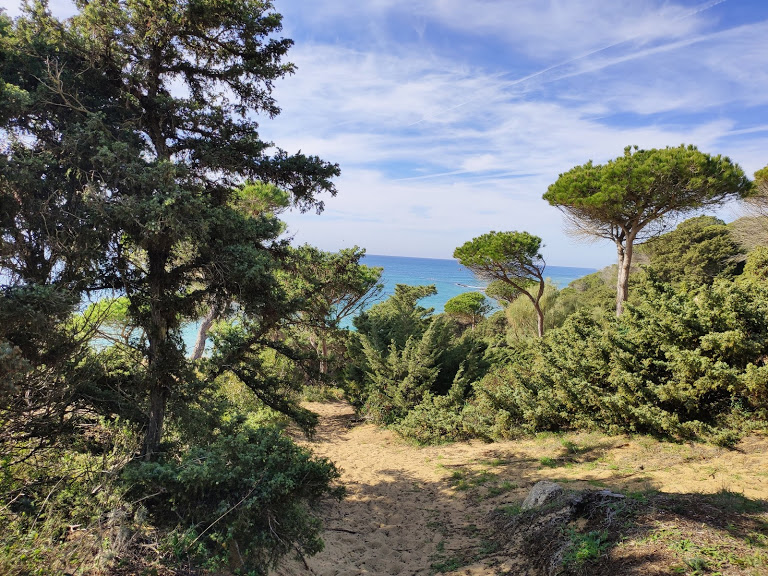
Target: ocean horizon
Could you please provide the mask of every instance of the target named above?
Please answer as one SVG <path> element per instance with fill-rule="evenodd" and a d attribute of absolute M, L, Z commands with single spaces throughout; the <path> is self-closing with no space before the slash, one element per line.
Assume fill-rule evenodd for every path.
<path fill-rule="evenodd" d="M 426 307 L 434 307 L 437 314 L 443 312 L 445 303 L 452 298 L 464 292 L 485 290 L 487 282 L 478 278 L 468 269 L 460 264 L 454 259 L 445 259 L 367 254 L 360 261 L 367 266 L 383 268 L 382 279 L 384 289 L 379 301 L 384 300 L 394 293 L 396 284 L 419 285 L 435 285 L 438 294 L 421 300 L 421 304 Z M 565 287 L 572 281 L 597 271 L 593 268 L 553 266 L 545 266 L 545 277 L 559 288 Z"/>
<path fill-rule="evenodd" d="M 364 265 L 383 268 L 381 282 L 384 286 L 382 293 L 377 300 L 370 302 L 369 306 L 385 300 L 394 293 L 396 284 L 419 285 L 435 285 L 438 294 L 420 300 L 420 304 L 427 308 L 434 308 L 435 313 L 443 313 L 445 302 L 464 292 L 484 290 L 488 283 L 477 278 L 470 270 L 462 266 L 454 259 L 444 259 L 366 254 L 360 261 Z M 593 268 L 548 266 L 545 269 L 545 277 L 561 289 L 573 281 L 598 270 Z M 195 322 L 184 327 L 182 335 L 187 351 L 193 350 L 199 324 Z M 346 318 L 341 324 L 341 328 L 352 328 L 352 318 Z M 489 299 L 491 305 L 496 305 L 495 300 Z"/>

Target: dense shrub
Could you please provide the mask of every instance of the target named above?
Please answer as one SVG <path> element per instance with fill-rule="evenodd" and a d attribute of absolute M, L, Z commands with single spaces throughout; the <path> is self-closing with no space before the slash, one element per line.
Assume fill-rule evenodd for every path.
<path fill-rule="evenodd" d="M 133 458 L 139 447 L 140 439 L 134 427 L 121 423 L 110 423 L 103 420 L 79 419 L 82 436 L 63 442 L 39 444 L 35 442 L 17 443 L 13 454 L 5 454 L 0 465 L 0 489 L 4 502 L 0 514 L 3 529 L 0 533 L 0 573 L 7 575 L 56 575 L 70 573 L 88 573 L 100 569 L 105 570 L 126 559 L 138 547 L 155 536 L 136 514 L 138 507 L 125 498 L 126 487 L 120 478 L 120 470 Z"/>
<path fill-rule="evenodd" d="M 125 475 L 137 494 L 154 494 L 145 503 L 155 524 L 173 532 L 166 540 L 172 553 L 180 559 L 191 556 L 200 564 L 217 569 L 224 567 L 263 574 L 282 556 L 294 549 L 304 554 L 313 554 L 322 549 L 319 520 L 312 514 L 312 506 L 325 496 L 341 497 L 342 491 L 331 484 L 340 474 L 329 460 L 315 458 L 285 437 L 275 428 L 253 427 L 238 416 L 225 420 L 207 443 L 195 446 L 157 462 L 142 462 L 127 470 Z"/>
<path fill-rule="evenodd" d="M 611 432 L 628 431 L 680 437 L 713 433 L 715 427 L 737 414 L 765 421 L 768 368 L 763 364 L 768 348 L 768 287 L 721 281 L 695 291 L 676 290 L 667 284 L 650 281 L 644 287 L 638 304 L 630 305 L 619 320 L 607 316 L 600 321 L 580 312 L 570 317 L 561 328 L 552 331 L 540 342 L 529 342 L 508 365 L 498 368 L 475 385 L 473 405 L 464 411 L 483 426 L 487 435 L 502 436 L 526 431 L 597 427 Z"/>
<path fill-rule="evenodd" d="M 738 273 L 743 263 L 742 250 L 723 221 L 711 216 L 700 216 L 683 221 L 675 230 L 646 242 L 638 247 L 638 252 L 650 258 L 648 265 L 652 268 L 656 278 L 664 282 L 676 284 L 683 283 L 693 287 L 705 284 L 711 284 L 716 277 L 731 277 Z"/>

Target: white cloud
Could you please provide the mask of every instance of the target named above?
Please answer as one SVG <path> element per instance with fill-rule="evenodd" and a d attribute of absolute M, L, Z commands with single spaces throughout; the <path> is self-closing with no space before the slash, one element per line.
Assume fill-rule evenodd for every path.
<path fill-rule="evenodd" d="M 546 259 L 553 264 L 599 266 L 612 262 L 616 254 L 612 245 L 581 245 L 564 235 L 561 214 L 540 198 L 559 173 L 590 159 L 600 163 L 619 155 L 628 143 L 647 148 L 693 142 L 706 152 L 729 154 L 750 173 L 768 161 L 768 51 L 764 47 L 768 22 L 756 16 L 747 24 L 724 29 L 715 16 L 725 13 L 730 3 L 716 0 L 693 5 L 659 0 L 525 0 L 513 2 L 498 0 L 319 0 L 313 2 L 277 0 L 277 9 L 285 13 L 286 33 L 298 42 L 288 57 L 299 65 L 297 74 L 277 84 L 275 95 L 284 112 L 275 121 L 263 120 L 262 135 L 291 152 L 301 150 L 341 164 L 338 198 L 327 199 L 324 215 L 286 215 L 297 241 L 307 241 L 329 250 L 359 244 L 371 253 L 448 257 L 458 244 L 489 230 L 526 230 L 544 238 Z"/>
<path fill-rule="evenodd" d="M 725 113 L 706 116 L 713 106 L 744 101 L 747 89 L 750 101 L 765 105 L 767 90 L 756 96 L 754 86 L 741 85 L 750 74 L 735 75 L 722 68 L 719 62 L 738 60 L 744 38 L 763 35 L 765 22 L 729 32 L 707 34 L 639 50 L 626 46 L 620 53 L 601 54 L 570 67 L 567 80 L 546 74 L 527 84 L 511 86 L 481 68 L 461 67 L 432 53 L 364 52 L 335 45 L 300 45 L 293 55 L 301 71 L 278 89 L 278 99 L 284 106 L 284 116 L 264 128 L 288 150 L 300 148 L 341 163 L 340 196 L 328 202 L 330 220 L 343 214 L 343 225 L 323 225 L 323 217 L 291 217 L 291 226 L 304 237 L 330 250 L 351 243 L 367 246 L 370 252 L 448 258 L 457 244 L 490 229 L 525 229 L 543 237 L 552 264 L 601 265 L 614 260 L 613 246 L 580 246 L 564 235 L 560 214 L 540 198 L 559 173 L 590 159 L 601 162 L 619 155 L 628 143 L 647 148 L 695 142 L 703 151 L 728 153 L 748 167 L 759 152 L 760 146 L 726 139 L 739 125 L 739 119 Z M 655 119 L 653 115 L 672 112 L 699 116 L 695 122 Z M 628 113 L 641 116 L 632 122 L 617 122 L 605 117 Z M 762 65 L 760 52 L 755 51 L 748 66 Z M 757 141 L 765 145 L 768 134 L 757 132 Z M 311 114 L 304 113 L 308 101 L 314 106 Z M 709 56 L 723 53 L 720 61 Z M 432 207 L 426 215 L 420 207 Z"/>
<path fill-rule="evenodd" d="M 692 6 L 655 0 L 635 0 L 631 2 L 606 2 L 602 0 L 520 0 L 513 2 L 502 0 L 470 1 L 458 0 L 377 0 L 362 2 L 356 0 L 329 0 L 302 14 L 315 27 L 358 27 L 365 22 L 364 33 L 359 35 L 362 41 L 379 43 L 388 19 L 395 19 L 399 25 L 408 21 L 416 38 L 422 39 L 430 34 L 431 29 L 445 27 L 456 33 L 461 33 L 476 37 L 495 38 L 532 58 L 542 61 L 554 58 L 571 57 L 624 41 L 650 42 L 660 39 L 686 36 L 708 24 L 707 10 L 726 0 L 715 0 Z M 298 10 L 305 10 L 305 3 L 278 2 L 278 8 L 291 16 L 298 16 Z"/>

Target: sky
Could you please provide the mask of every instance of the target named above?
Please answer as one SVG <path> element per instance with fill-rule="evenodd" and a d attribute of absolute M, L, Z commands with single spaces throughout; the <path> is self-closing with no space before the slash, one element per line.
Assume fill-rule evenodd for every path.
<path fill-rule="evenodd" d="M 283 213 L 296 243 L 310 243 L 328 251 L 358 245 L 372 254 L 450 258 L 455 247 L 487 231 L 523 230 L 542 237 L 547 264 L 601 268 L 615 261 L 616 249 L 610 242 L 588 243 L 568 235 L 563 215 L 541 198 L 560 173 L 591 160 L 599 164 L 621 155 L 628 144 L 647 149 L 695 143 L 704 153 L 728 155 L 750 175 L 768 163 L 768 2 L 761 0 L 274 0 L 276 10 L 285 16 L 282 35 L 296 41 L 288 58 L 298 66 L 296 74 L 277 83 L 274 93 L 283 112 L 276 119 L 263 118 L 259 134 L 289 152 L 301 151 L 341 165 L 337 197 L 327 197 L 323 214 Z M 50 0 L 53 13 L 63 18 L 73 12 L 68 0 Z M 741 215 L 739 205 L 730 205 L 715 213 L 729 221 Z M 11 15 L 19 14 L 18 0 L 0 0 Z"/>

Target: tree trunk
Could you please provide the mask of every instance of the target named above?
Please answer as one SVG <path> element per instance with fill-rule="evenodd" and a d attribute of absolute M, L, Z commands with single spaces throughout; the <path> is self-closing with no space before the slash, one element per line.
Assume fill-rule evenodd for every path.
<path fill-rule="evenodd" d="M 543 337 L 544 333 L 544 315 L 543 311 L 540 306 L 539 301 L 535 301 L 534 306 L 537 316 L 537 330 L 539 338 Z"/>
<path fill-rule="evenodd" d="M 150 407 L 148 423 L 144 441 L 144 449 L 143 451 L 145 460 L 150 461 L 158 451 L 159 446 L 162 438 L 163 426 L 165 412 L 167 400 L 167 388 L 161 385 L 156 385 L 151 389 L 150 396 Z"/>
<path fill-rule="evenodd" d="M 617 317 L 621 315 L 623 311 L 623 305 L 628 296 L 628 286 L 631 262 L 633 253 L 633 242 L 634 238 L 629 234 L 626 239 L 626 247 L 619 243 L 617 243 L 618 266 L 617 275 L 616 313 Z"/>
<path fill-rule="evenodd" d="M 146 329 L 148 339 L 147 370 L 147 383 L 149 390 L 149 411 L 143 449 L 144 460 L 151 461 L 157 452 L 162 438 L 164 418 L 172 377 L 166 366 L 168 354 L 168 320 L 165 315 L 167 312 L 163 303 L 165 272 L 165 268 L 168 257 L 167 251 L 148 251 L 149 267 L 148 281 L 150 298 L 149 303 L 150 310 L 149 323 Z"/>
<path fill-rule="evenodd" d="M 327 360 L 328 356 L 327 342 L 325 336 L 321 336 L 322 342 L 321 350 L 320 373 L 324 375 L 328 372 Z"/>
<path fill-rule="evenodd" d="M 537 317 L 537 333 L 539 338 L 543 337 L 544 333 L 544 312 L 540 305 L 540 302 L 545 290 L 545 280 L 539 275 L 539 287 L 536 296 L 525 290 L 521 290 L 522 294 L 526 295 L 533 304 Z M 513 284 L 513 286 L 518 287 Z"/>
<path fill-rule="evenodd" d="M 199 328 L 194 348 L 190 358 L 192 360 L 197 360 L 201 358 L 204 352 L 208 333 L 213 323 L 219 315 L 222 309 L 217 304 L 213 304 L 203 320 Z"/>

